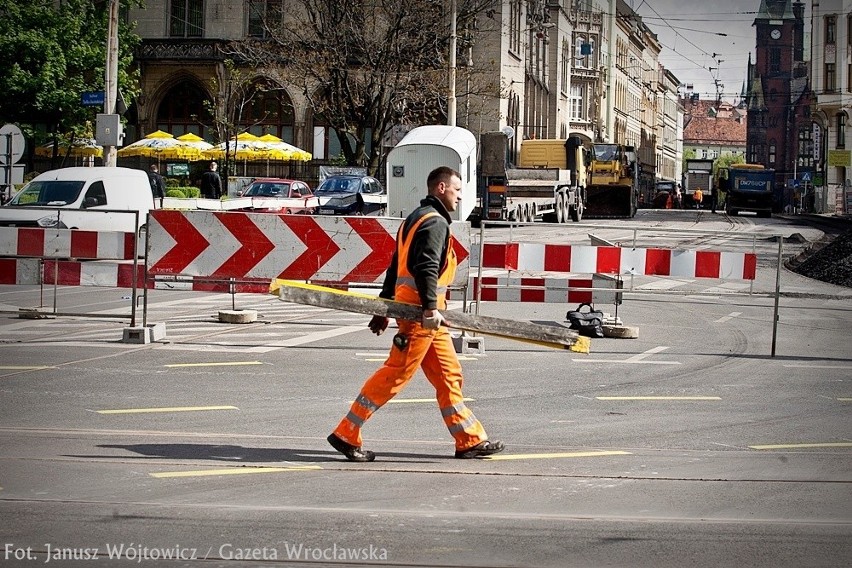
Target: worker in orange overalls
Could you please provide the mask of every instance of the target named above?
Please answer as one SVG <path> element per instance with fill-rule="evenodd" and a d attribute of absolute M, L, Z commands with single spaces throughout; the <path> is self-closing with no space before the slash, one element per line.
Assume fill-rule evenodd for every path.
<path fill-rule="evenodd" d="M 421 201 L 421 205 L 405 219 L 398 232 L 396 248 L 386 275 L 380 297 L 421 306 L 423 310 L 421 322 L 397 320 L 399 331 L 394 337 L 389 356 L 381 368 L 368 378 L 347 414 L 328 438 L 329 443 L 351 461 L 366 462 L 375 460 L 374 452 L 362 449 L 361 428 L 371 415 L 400 392 L 420 367 L 433 386 L 442 417 L 455 441 L 455 458 L 466 459 L 487 456 L 504 450 L 503 442 L 489 440 L 482 425 L 463 401 L 461 368 L 449 333 L 439 310 L 446 309 L 446 291 L 454 278 L 457 260 L 452 247 L 451 220 L 449 212 L 456 210 L 460 200 L 461 180 L 459 172 L 447 167 L 439 167 L 431 172 L 427 179 L 427 197 Z M 368 325 L 372 332 L 380 336 L 388 326 L 388 317 L 374 316 Z"/>
<path fill-rule="evenodd" d="M 693 194 L 693 201 L 696 209 L 702 209 L 703 192 L 700 187 L 695 190 Z"/>

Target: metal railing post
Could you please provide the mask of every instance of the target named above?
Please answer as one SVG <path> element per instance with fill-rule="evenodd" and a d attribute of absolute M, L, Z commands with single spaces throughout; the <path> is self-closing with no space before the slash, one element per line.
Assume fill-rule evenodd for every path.
<path fill-rule="evenodd" d="M 148 270 L 148 264 L 150 245 L 150 227 L 151 217 L 149 212 L 146 217 L 145 246 L 143 280 L 143 321 L 142 323 L 143 327 L 147 327 L 148 290 L 148 286 L 147 285 L 149 277 Z"/>
<path fill-rule="evenodd" d="M 480 232 L 479 255 L 479 265 L 477 268 L 476 302 L 475 315 L 479 315 L 480 311 L 481 299 L 483 282 L 482 265 L 483 267 L 484 244 L 484 240 L 485 236 L 484 231 L 486 221 L 482 220 L 480 222 Z"/>
<path fill-rule="evenodd" d="M 134 211 L 134 220 L 135 224 L 134 237 L 132 249 L 133 251 L 132 268 L 133 272 L 132 277 L 131 306 L 131 316 L 130 327 L 136 327 L 136 299 L 138 287 L 138 272 L 137 268 L 138 258 L 138 242 L 140 234 L 139 217 L 139 210 Z M 147 227 L 146 229 L 146 236 L 147 234 Z"/>
<path fill-rule="evenodd" d="M 780 284 L 783 242 L 783 236 L 779 235 L 777 236 L 778 244 L 778 249 L 776 275 L 776 281 L 774 307 L 773 318 L 773 324 L 771 350 L 771 357 L 775 357 L 776 353 L 776 347 L 777 329 L 779 317 Z"/>

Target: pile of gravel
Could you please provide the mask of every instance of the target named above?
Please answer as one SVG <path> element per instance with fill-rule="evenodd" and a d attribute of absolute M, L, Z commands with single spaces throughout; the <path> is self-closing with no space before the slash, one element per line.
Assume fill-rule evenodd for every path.
<path fill-rule="evenodd" d="M 848 231 L 824 243 L 820 243 L 788 263 L 788 268 L 801 275 L 821 281 L 846 287 L 852 287 L 852 231 Z"/>

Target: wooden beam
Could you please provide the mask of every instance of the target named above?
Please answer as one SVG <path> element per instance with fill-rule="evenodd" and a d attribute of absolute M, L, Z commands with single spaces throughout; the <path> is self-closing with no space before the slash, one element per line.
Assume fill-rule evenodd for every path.
<path fill-rule="evenodd" d="M 419 306 L 388 300 L 365 294 L 362 294 L 300 282 L 277 279 L 271 283 L 270 292 L 277 293 L 280 299 L 284 301 L 329 308 L 338 310 L 420 322 L 423 312 Z M 568 328 L 536 324 L 526 321 L 518 321 L 495 317 L 466 314 L 454 311 L 443 311 L 442 314 L 448 327 L 480 334 L 505 338 L 560 349 L 566 349 L 573 352 L 588 353 L 590 349 L 590 339 Z"/>

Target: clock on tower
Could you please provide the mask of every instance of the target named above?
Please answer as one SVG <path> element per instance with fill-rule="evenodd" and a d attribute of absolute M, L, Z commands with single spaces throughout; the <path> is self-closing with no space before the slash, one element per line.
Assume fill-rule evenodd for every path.
<path fill-rule="evenodd" d="M 770 32 L 770 37 L 774 40 L 778 40 L 781 36 L 781 32 L 778 28 L 774 29 Z"/>

